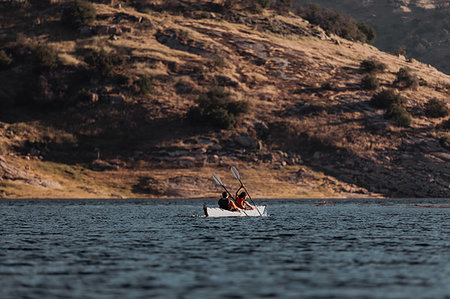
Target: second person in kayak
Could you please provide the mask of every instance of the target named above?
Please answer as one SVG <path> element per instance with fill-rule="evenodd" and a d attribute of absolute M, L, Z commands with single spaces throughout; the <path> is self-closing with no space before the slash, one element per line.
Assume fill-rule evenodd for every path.
<path fill-rule="evenodd" d="M 236 204 L 239 208 L 247 210 L 253 210 L 253 206 L 252 206 L 247 202 L 245 198 L 246 198 L 246 192 L 242 192 L 237 196 L 236 197 Z M 236 195 L 242 187 L 243 186 L 241 186 L 236 193 Z"/>
<path fill-rule="evenodd" d="M 222 193 L 222 197 L 223 198 L 219 199 L 218 204 L 220 208 L 231 211 L 240 211 L 240 210 L 233 201 L 232 201 L 226 191 Z"/>

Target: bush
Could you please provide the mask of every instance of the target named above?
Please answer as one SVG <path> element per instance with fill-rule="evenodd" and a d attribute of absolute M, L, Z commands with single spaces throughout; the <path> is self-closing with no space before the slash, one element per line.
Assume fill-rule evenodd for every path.
<path fill-rule="evenodd" d="M 440 126 L 444 129 L 448 130 L 449 128 L 450 130 L 450 119 L 446 119 L 448 120 L 443 121 Z"/>
<path fill-rule="evenodd" d="M 130 85 L 132 81 L 130 77 L 126 75 L 122 74 L 118 74 L 115 78 L 116 83 L 120 85 L 126 85 L 126 86 Z"/>
<path fill-rule="evenodd" d="M 318 4 L 310 4 L 308 8 L 300 13 L 301 16 L 312 24 L 321 26 L 326 31 L 350 40 L 355 40 L 363 42 L 373 42 L 375 39 L 375 30 L 365 23 L 359 23 L 353 18 L 345 16 L 338 12 L 328 9 L 322 9 Z"/>
<path fill-rule="evenodd" d="M 371 105 L 377 108 L 384 109 L 388 109 L 392 106 L 397 105 L 402 106 L 406 103 L 406 99 L 392 89 L 385 89 L 374 95 L 371 100 Z"/>
<path fill-rule="evenodd" d="M 411 88 L 416 89 L 419 85 L 419 81 L 416 75 L 411 73 L 411 70 L 408 68 L 400 68 L 398 72 L 397 73 L 397 77 L 395 81 L 394 80 L 394 85 L 397 86 L 404 88 Z"/>
<path fill-rule="evenodd" d="M 6 69 L 12 64 L 12 60 L 10 56 L 8 56 L 4 50 L 0 50 L 0 70 L 5 69 Z"/>
<path fill-rule="evenodd" d="M 359 32 L 363 34 L 363 37 L 360 38 L 365 38 L 365 42 L 369 43 L 373 43 L 375 41 L 376 37 L 376 33 L 374 29 L 367 24 L 363 22 L 359 22 L 358 25 Z"/>
<path fill-rule="evenodd" d="M 76 96 L 76 100 L 79 102 L 88 102 L 90 101 L 92 97 L 92 93 L 88 90 L 84 88 L 83 88 L 77 92 Z"/>
<path fill-rule="evenodd" d="M 220 69 L 224 68 L 226 63 L 224 58 L 220 56 L 218 56 L 213 59 L 212 59 L 211 63 L 211 67 L 214 69 Z"/>
<path fill-rule="evenodd" d="M 450 150 L 450 137 L 448 136 L 444 136 L 439 139 L 439 141 L 441 146 L 449 150 Z"/>
<path fill-rule="evenodd" d="M 63 13 L 62 21 L 69 26 L 77 28 L 83 25 L 87 25 L 91 23 L 95 20 L 96 16 L 96 12 L 95 8 L 92 3 L 82 0 L 74 0 L 70 5 Z"/>
<path fill-rule="evenodd" d="M 86 57 L 85 61 L 96 71 L 103 76 L 111 76 L 114 71 L 115 71 L 117 67 L 121 66 L 124 62 L 123 58 L 114 53 L 108 53 L 103 49 L 99 50 L 94 50 Z"/>
<path fill-rule="evenodd" d="M 272 1 L 270 0 L 257 0 L 256 2 L 263 8 L 267 8 L 271 5 Z"/>
<path fill-rule="evenodd" d="M 33 54 L 35 61 L 36 65 L 35 66 L 35 70 L 39 71 L 51 69 L 56 68 L 58 65 L 58 58 L 57 54 L 54 49 L 49 46 L 45 44 L 37 44 L 33 49 Z"/>
<path fill-rule="evenodd" d="M 233 100 L 230 93 L 226 92 L 223 88 L 215 87 L 206 93 L 200 96 L 197 100 L 198 106 L 192 107 L 187 116 L 189 120 L 195 123 L 207 123 L 219 128 L 227 129 L 233 126 L 236 122 L 236 118 L 249 110 L 249 104 L 246 102 Z"/>
<path fill-rule="evenodd" d="M 140 78 L 134 82 L 138 94 L 145 95 L 153 92 L 153 86 L 150 79 L 143 77 Z"/>
<path fill-rule="evenodd" d="M 395 50 L 394 50 L 393 54 L 397 56 L 406 56 L 406 51 L 404 47 L 401 47 L 399 48 Z"/>
<path fill-rule="evenodd" d="M 396 104 L 389 107 L 385 114 L 386 117 L 393 120 L 398 126 L 401 126 L 406 127 L 410 125 L 412 120 L 411 114 L 408 112 L 406 110 L 403 106 Z"/>
<path fill-rule="evenodd" d="M 434 118 L 442 117 L 446 117 L 449 113 L 449 109 L 447 107 L 446 103 L 437 99 L 432 99 L 426 103 L 425 106 L 425 111 L 427 115 L 428 116 Z"/>
<path fill-rule="evenodd" d="M 361 86 L 363 89 L 370 90 L 376 90 L 380 85 L 379 81 L 376 76 L 372 75 L 367 75 L 363 77 L 361 81 Z"/>
<path fill-rule="evenodd" d="M 363 72 L 372 73 L 384 72 L 386 70 L 387 66 L 383 63 L 373 60 L 363 60 L 360 65 L 360 68 Z"/>

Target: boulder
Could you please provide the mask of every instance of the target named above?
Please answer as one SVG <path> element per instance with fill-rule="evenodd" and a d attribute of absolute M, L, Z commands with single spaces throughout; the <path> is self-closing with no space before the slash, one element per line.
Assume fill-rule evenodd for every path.
<path fill-rule="evenodd" d="M 117 166 L 112 165 L 106 161 L 98 159 L 95 159 L 91 164 L 91 169 L 97 171 L 101 171 L 114 170 L 118 168 Z"/>
<path fill-rule="evenodd" d="M 90 35 L 92 32 L 92 28 L 89 26 L 83 26 L 79 28 L 79 33 L 83 35 Z"/>
<path fill-rule="evenodd" d="M 256 139 L 249 136 L 244 135 L 240 135 L 234 139 L 235 142 L 245 148 L 252 149 L 261 149 L 261 145 L 260 141 Z"/>

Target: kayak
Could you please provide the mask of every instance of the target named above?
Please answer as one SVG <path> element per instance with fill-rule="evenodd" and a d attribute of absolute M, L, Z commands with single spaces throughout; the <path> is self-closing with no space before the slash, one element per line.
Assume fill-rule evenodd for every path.
<path fill-rule="evenodd" d="M 267 209 L 266 205 L 262 206 L 255 206 L 259 209 L 257 210 L 256 208 L 252 210 L 245 210 L 245 214 L 244 212 L 236 211 L 231 211 L 216 207 L 216 208 L 209 207 L 205 206 L 203 207 L 204 211 L 206 217 L 246 217 L 248 216 L 252 217 L 263 216 L 267 216 Z"/>

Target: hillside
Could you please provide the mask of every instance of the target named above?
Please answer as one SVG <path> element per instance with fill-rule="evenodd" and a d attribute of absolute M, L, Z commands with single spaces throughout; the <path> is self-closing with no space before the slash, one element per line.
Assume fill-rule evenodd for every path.
<path fill-rule="evenodd" d="M 216 196 L 221 190 L 210 177 L 215 171 L 229 187 L 238 187 L 228 168 L 233 165 L 237 167 L 254 197 L 362 197 L 369 196 L 414 197 L 450 197 L 450 142 L 448 112 L 450 88 L 450 77 L 429 66 L 414 60 L 406 60 L 379 50 L 371 45 L 354 42 L 332 35 L 291 13 L 281 15 L 271 10 L 252 11 L 236 8 L 224 8 L 219 2 L 191 1 L 139 1 L 134 5 L 123 2 L 94 3 L 95 16 L 87 25 L 75 25 L 67 20 L 68 3 L 41 5 L 32 1 L 27 5 L 5 5 L 0 16 L 0 43 L 5 57 L 0 72 L 0 179 L 0 190 L 3 197 L 195 197 Z M 362 87 L 361 81 L 367 74 L 360 66 L 364 60 L 385 63 L 385 69 L 370 75 L 381 83 L 372 90 Z M 404 98 L 386 110 L 374 104 L 373 96 L 390 87 Z M 429 101 L 444 104 L 447 116 L 435 115 Z M 406 82 L 397 75 L 401 68 L 409 69 Z"/>
<path fill-rule="evenodd" d="M 407 0 L 383 1 L 349 0 L 336 1 L 330 0 L 294 0 L 294 2 L 306 8 L 311 3 L 315 3 L 325 8 L 330 8 L 351 16 L 361 21 L 364 21 L 374 27 L 377 33 L 377 37 L 374 45 L 380 49 L 389 52 L 393 52 L 403 49 L 406 51 L 406 56 L 414 58 L 424 63 L 430 64 L 444 72 L 450 75 L 450 3 L 446 0 Z"/>

